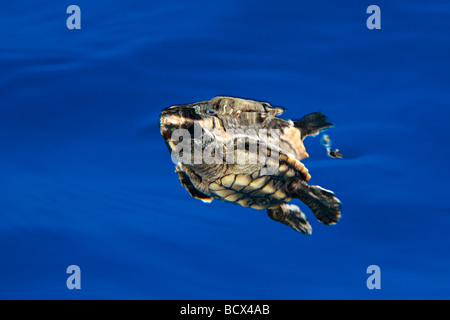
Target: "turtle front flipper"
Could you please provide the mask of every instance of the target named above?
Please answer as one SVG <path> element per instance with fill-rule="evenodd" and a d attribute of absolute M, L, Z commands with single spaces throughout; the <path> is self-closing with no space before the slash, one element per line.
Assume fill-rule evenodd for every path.
<path fill-rule="evenodd" d="M 280 206 L 274 209 L 267 209 L 267 212 L 270 218 L 274 220 L 282 223 L 289 226 L 298 231 L 304 234 L 312 234 L 312 228 L 309 223 L 306 217 L 297 206 L 293 205 L 285 204 L 281 204 Z"/>
<path fill-rule="evenodd" d="M 201 192 L 195 188 L 191 181 L 189 177 L 180 167 L 181 166 L 177 166 L 175 170 L 178 175 L 180 182 L 186 189 L 190 194 L 193 197 L 201 200 L 204 202 L 208 203 L 212 202 L 213 198 Z"/>
<path fill-rule="evenodd" d="M 292 184 L 290 188 L 293 196 L 299 199 L 307 205 L 315 215 L 319 221 L 327 225 L 336 224 L 340 218 L 341 206 L 340 200 L 335 197 L 334 193 L 319 186 L 310 186 L 303 180 L 299 180 Z"/>

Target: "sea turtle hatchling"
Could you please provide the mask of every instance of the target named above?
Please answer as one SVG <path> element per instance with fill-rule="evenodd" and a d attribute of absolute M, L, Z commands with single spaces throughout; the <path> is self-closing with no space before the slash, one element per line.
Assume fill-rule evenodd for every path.
<path fill-rule="evenodd" d="M 213 198 L 257 209 L 266 209 L 269 217 L 305 234 L 310 234 L 312 229 L 306 217 L 297 205 L 286 204 L 294 198 L 298 198 L 307 205 L 319 220 L 326 225 L 334 224 L 340 219 L 341 203 L 332 192 L 321 187 L 307 184 L 311 177 L 301 160 L 308 157 L 303 142 L 304 137 L 317 135 L 320 131 L 332 126 L 324 115 L 318 112 L 307 115 L 298 121 L 285 120 L 277 117 L 283 113 L 284 109 L 272 106 L 268 103 L 231 97 L 220 96 L 207 101 L 183 105 L 177 105 L 164 109 L 160 116 L 160 131 L 174 160 L 177 164 L 175 169 L 182 184 L 192 196 L 205 202 L 211 202 Z M 210 155 L 208 160 L 204 155 Z"/>

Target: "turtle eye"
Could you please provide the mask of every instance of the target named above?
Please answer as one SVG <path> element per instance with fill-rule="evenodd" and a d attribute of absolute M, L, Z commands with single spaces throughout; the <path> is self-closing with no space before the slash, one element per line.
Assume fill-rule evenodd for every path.
<path fill-rule="evenodd" d="M 204 113 L 204 107 L 203 109 L 202 105 L 196 105 L 194 106 L 193 107 L 193 108 L 196 114 L 200 115 Z"/>
<path fill-rule="evenodd" d="M 193 108 L 194 109 L 196 114 L 202 116 L 206 114 L 214 114 L 215 112 L 215 110 L 211 108 L 209 108 L 207 104 L 197 104 L 199 105 L 194 105 Z"/>

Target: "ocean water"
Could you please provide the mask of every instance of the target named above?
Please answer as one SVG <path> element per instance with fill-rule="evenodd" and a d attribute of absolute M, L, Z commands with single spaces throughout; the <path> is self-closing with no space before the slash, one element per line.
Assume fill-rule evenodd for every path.
<path fill-rule="evenodd" d="M 0 299 L 450 299 L 450 268 L 449 133 L 447 129 L 450 112 L 450 4 L 446 1 L 270 1 L 85 1 L 1 1 L 0 7 Z M 179 181 L 158 127 L 159 112 L 170 105 L 208 100 L 218 95 L 228 95 L 266 101 L 287 108 L 284 118 L 297 119 L 308 113 L 322 111 L 336 126 L 327 132 L 345 158 L 329 159 L 317 137 L 304 140 L 310 157 L 304 161 L 312 176 L 311 183 L 333 190 L 343 203 L 342 219 L 336 226 L 321 225 L 309 210 L 305 209 L 314 231 L 307 237 L 269 219 L 266 213 L 216 201 L 208 205 L 190 197 Z M 366 8 L 373 3 L 381 8 L 381 30 L 368 30 Z M 81 30 L 68 30 L 66 7 L 74 4 L 81 8 Z M 69 290 L 66 285 L 68 265 L 81 267 L 81 289 Z M 379 265 L 381 289 L 368 290 L 366 283 L 369 265 Z"/>

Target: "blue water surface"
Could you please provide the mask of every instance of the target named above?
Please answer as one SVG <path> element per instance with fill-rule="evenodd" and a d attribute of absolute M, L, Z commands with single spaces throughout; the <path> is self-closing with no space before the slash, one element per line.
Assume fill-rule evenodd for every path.
<path fill-rule="evenodd" d="M 292 1 L 143 1 L 49 1 L 1 1 L 0 11 L 0 299 L 450 299 L 450 252 L 449 149 L 450 81 L 450 5 L 448 1 Z M 266 101 L 287 108 L 285 118 L 297 119 L 316 110 L 328 115 L 335 127 L 327 132 L 345 158 L 330 159 L 316 137 L 304 140 L 311 158 L 304 161 L 312 176 L 311 183 L 333 190 L 343 203 L 342 220 L 335 226 L 323 226 L 302 204 L 313 228 L 312 236 L 305 236 L 269 219 L 264 212 L 216 201 L 209 205 L 192 198 L 180 184 L 158 127 L 159 111 L 171 105 L 212 99 L 215 95 L 229 95 Z M 66 28 L 67 7 L 73 3 L 81 7 L 81 31 Z M 366 8 L 374 3 L 381 8 L 381 30 L 368 30 Z M 66 288 L 68 265 L 78 265 L 81 270 L 81 290 Z M 373 264 L 381 269 L 381 289 L 368 290 L 366 269 Z"/>

